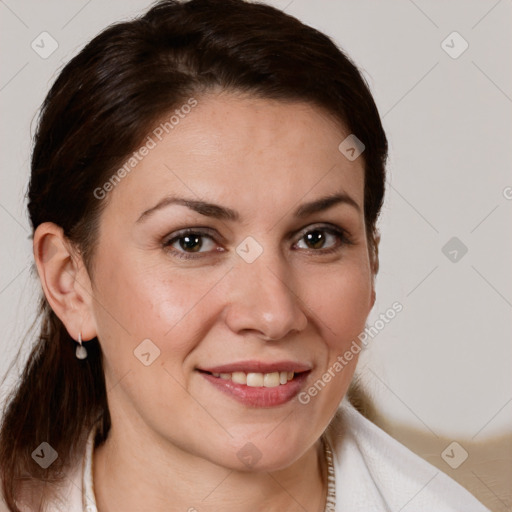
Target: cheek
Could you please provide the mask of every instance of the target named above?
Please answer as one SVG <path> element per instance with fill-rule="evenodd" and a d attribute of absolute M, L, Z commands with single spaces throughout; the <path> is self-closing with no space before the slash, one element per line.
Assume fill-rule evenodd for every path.
<path fill-rule="evenodd" d="M 321 423 L 327 423 L 348 389 L 356 368 L 360 350 L 357 344 L 359 335 L 364 329 L 366 320 L 371 308 L 371 275 L 364 259 L 354 259 L 350 261 L 345 261 L 335 269 L 331 268 L 328 272 L 319 272 L 308 277 L 304 290 L 308 290 L 307 300 L 324 344 L 326 355 L 321 368 L 305 389 L 298 396 L 298 402 L 304 407 L 303 412 L 311 417 L 317 417 Z"/>
<path fill-rule="evenodd" d="M 172 352 L 172 359 L 178 360 L 192 349 L 201 331 L 209 325 L 208 318 L 215 314 L 211 307 L 205 310 L 202 306 L 202 300 L 214 286 L 218 272 L 214 269 L 206 273 L 194 269 L 179 270 L 163 263 L 153 264 L 126 258 L 102 266 L 95 279 L 98 284 L 97 291 L 96 312 L 99 338 L 107 357 L 110 352 L 118 358 L 121 352 L 129 354 L 145 339 L 151 339 L 162 353 Z"/>
<path fill-rule="evenodd" d="M 304 288 L 305 304 L 311 309 L 313 316 L 318 318 L 318 327 L 323 330 L 324 338 L 330 349 L 340 351 L 356 337 L 364 328 L 366 320 L 371 308 L 371 277 L 368 267 L 363 260 L 354 264 L 341 266 L 337 269 L 331 269 L 327 272 L 317 273 L 309 277 Z"/>

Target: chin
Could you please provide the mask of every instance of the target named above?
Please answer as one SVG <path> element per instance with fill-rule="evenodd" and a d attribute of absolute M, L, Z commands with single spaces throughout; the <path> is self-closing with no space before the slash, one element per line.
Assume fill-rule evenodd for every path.
<path fill-rule="evenodd" d="M 288 467 L 302 457 L 310 446 L 308 442 L 311 438 L 311 445 L 315 440 L 313 434 L 306 436 L 301 435 L 297 432 L 291 433 L 284 429 L 280 434 L 266 430 L 258 433 L 250 432 L 234 437 L 224 453 L 222 465 L 231 469 L 239 471 L 270 472 L 282 470 Z M 231 455 L 226 459 L 226 452 Z"/>

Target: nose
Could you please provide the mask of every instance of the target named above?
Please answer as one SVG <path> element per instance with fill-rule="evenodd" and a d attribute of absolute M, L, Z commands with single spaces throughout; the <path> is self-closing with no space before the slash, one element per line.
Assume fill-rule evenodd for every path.
<path fill-rule="evenodd" d="M 290 277 L 285 264 L 278 255 L 269 255 L 265 251 L 256 261 L 249 263 L 239 260 L 231 273 L 231 279 L 227 311 L 225 320 L 229 328 L 237 334 L 252 332 L 266 341 L 282 339 L 294 331 L 299 332 L 305 329 L 308 321 L 303 309 L 304 304 L 297 292 L 292 289 L 293 281 Z"/>

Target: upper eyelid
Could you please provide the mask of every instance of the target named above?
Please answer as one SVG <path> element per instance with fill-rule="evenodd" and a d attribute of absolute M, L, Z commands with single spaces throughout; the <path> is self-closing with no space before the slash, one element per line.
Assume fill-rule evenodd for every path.
<path fill-rule="evenodd" d="M 310 224 L 291 233 L 291 236 L 302 233 L 306 233 L 313 230 L 318 229 L 323 229 L 327 231 L 336 231 L 346 232 L 346 230 L 340 226 L 331 223 L 327 223 L 316 223 Z"/>
<path fill-rule="evenodd" d="M 223 240 L 226 239 L 221 234 L 211 228 L 205 227 L 195 227 L 193 228 L 186 228 L 180 229 L 164 237 L 163 242 L 167 243 L 185 236 L 188 234 L 199 234 L 202 236 L 208 236 L 213 239 L 214 239 L 216 235 Z"/>

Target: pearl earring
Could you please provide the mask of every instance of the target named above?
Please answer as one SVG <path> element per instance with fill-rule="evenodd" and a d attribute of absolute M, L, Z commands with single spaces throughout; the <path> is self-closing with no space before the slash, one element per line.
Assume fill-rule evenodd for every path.
<path fill-rule="evenodd" d="M 81 332 L 79 332 L 78 339 L 78 345 L 76 348 L 76 355 L 77 359 L 83 360 L 83 359 L 87 358 L 87 352 L 86 348 L 82 345 L 82 337 Z"/>

